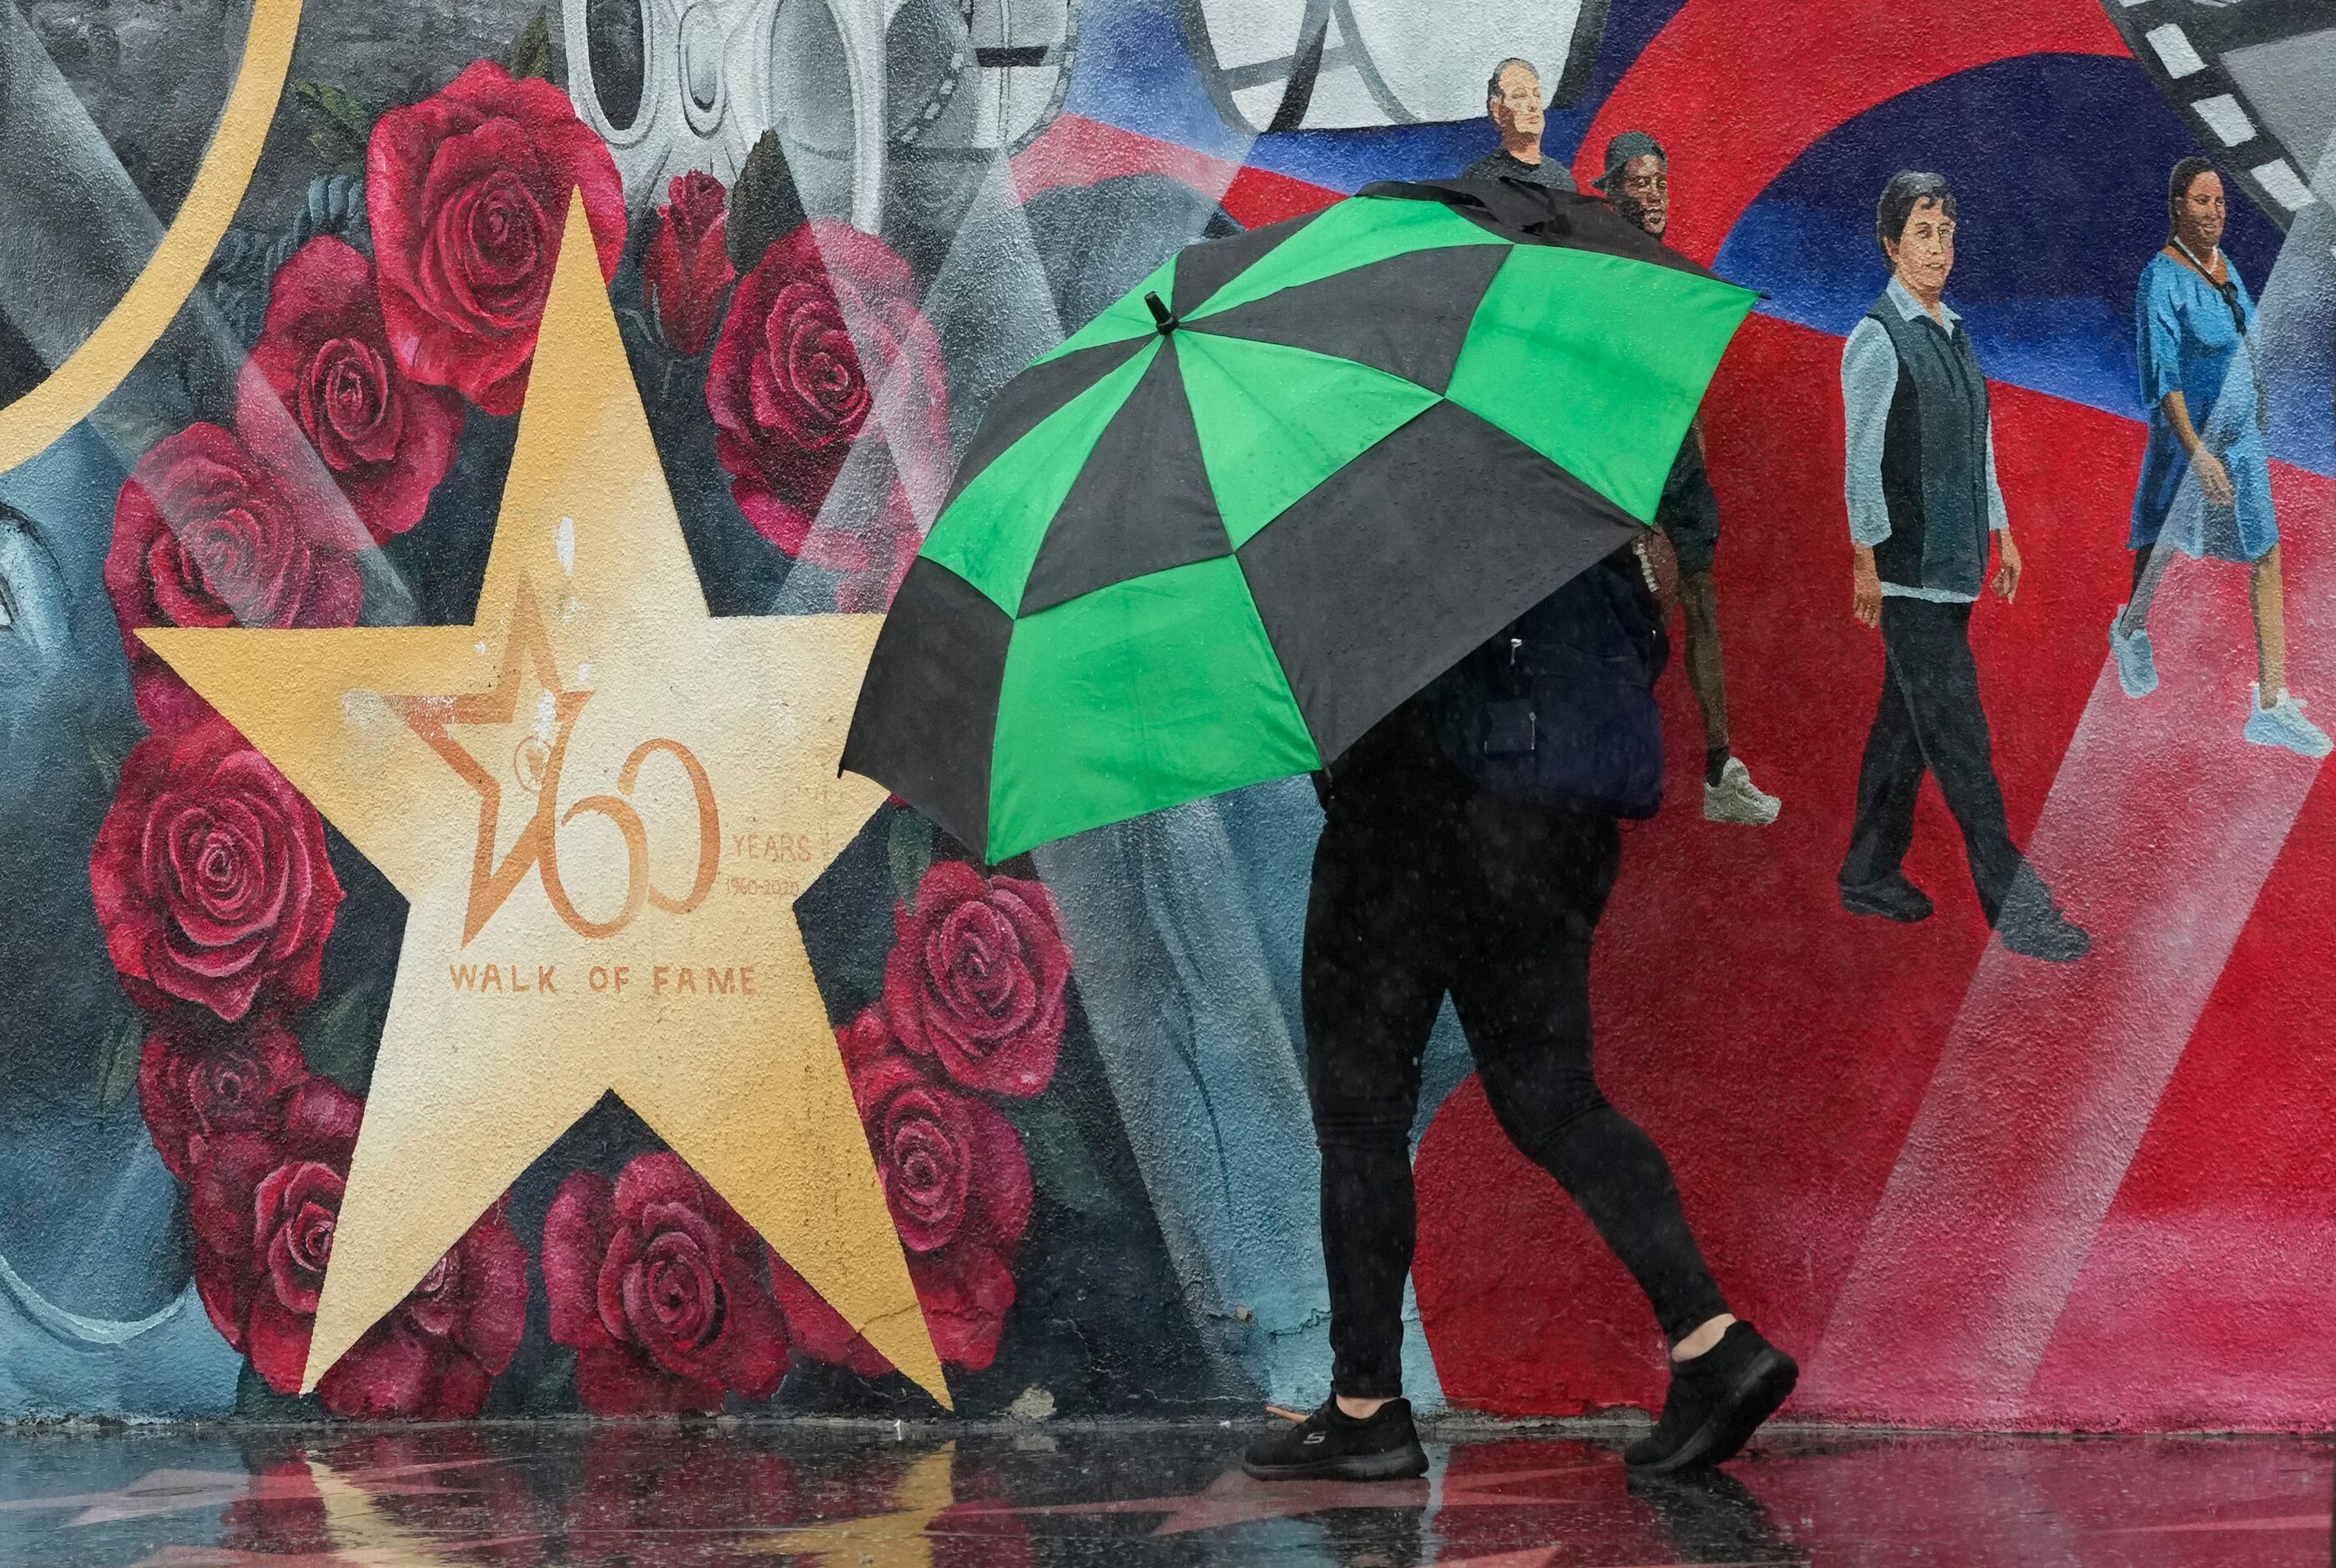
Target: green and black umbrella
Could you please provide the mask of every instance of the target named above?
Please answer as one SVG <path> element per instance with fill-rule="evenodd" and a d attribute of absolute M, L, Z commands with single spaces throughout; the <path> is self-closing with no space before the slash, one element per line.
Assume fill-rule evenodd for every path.
<path fill-rule="evenodd" d="M 1317 769 L 1477 644 L 1650 521 L 1669 466 L 1727 343 L 1756 298 L 1654 242 L 1598 200 L 1509 182 L 1377 186 L 1320 212 L 1188 248 L 1000 391 L 877 642 L 842 764 L 887 785 L 990 862 L 1070 833 L 1263 780 Z"/>

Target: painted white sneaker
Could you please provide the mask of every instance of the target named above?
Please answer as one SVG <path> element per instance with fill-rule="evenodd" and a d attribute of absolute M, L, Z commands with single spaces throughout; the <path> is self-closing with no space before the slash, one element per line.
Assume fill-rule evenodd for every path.
<path fill-rule="evenodd" d="M 1731 756 L 1724 765 L 1718 784 L 1707 784 L 1704 793 L 1704 814 L 1708 821 L 1747 825 L 1768 825 L 1776 820 L 1781 810 L 1781 800 L 1761 791 L 1753 782 L 1741 759 Z"/>
<path fill-rule="evenodd" d="M 2130 698 L 2141 698 L 2156 690 L 2160 681 L 2154 659 L 2154 648 L 2146 627 L 2128 635 L 2121 630 L 2127 607 L 2121 605 L 2109 625 L 2109 639 L 2122 691 Z"/>
<path fill-rule="evenodd" d="M 2261 706 L 2258 688 L 2251 687 L 2251 711 L 2244 730 L 2245 739 L 2253 744 L 2286 749 L 2306 758 L 2325 758 L 2336 746 L 2328 735 L 2302 715 L 2303 703 L 2282 690 L 2273 706 Z"/>

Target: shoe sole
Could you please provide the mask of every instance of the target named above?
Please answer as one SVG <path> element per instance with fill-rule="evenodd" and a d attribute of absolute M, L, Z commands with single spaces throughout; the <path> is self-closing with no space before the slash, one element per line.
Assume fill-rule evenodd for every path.
<path fill-rule="evenodd" d="M 1426 1474 L 1429 1461 L 1416 1440 L 1406 1447 L 1381 1454 L 1274 1466 L 1259 1464 L 1244 1458 L 1241 1467 L 1251 1479 L 1269 1481 L 1341 1480 L 1365 1482 L 1416 1478 Z"/>
<path fill-rule="evenodd" d="M 1764 813 L 1753 812 L 1739 813 L 1728 810 L 1714 811 L 1708 803 L 1704 813 L 1705 820 L 1724 824 L 1762 826 L 1772 825 L 1780 813 L 1780 808 Z"/>
<path fill-rule="evenodd" d="M 1678 1448 L 1660 1460 L 1625 1466 L 1634 1475 L 1653 1476 L 1715 1466 L 1736 1456 L 1761 1425 L 1780 1407 L 1797 1383 L 1798 1367 L 1790 1357 L 1770 1347 L 1753 1360 L 1710 1417 Z"/>
<path fill-rule="evenodd" d="M 2089 940 L 2079 946 L 2074 945 L 2063 950 L 2045 950 L 2007 940 L 2003 944 L 2007 951 L 2040 962 L 2056 963 L 2076 962 L 2089 955 L 2090 950 Z"/>
<path fill-rule="evenodd" d="M 1898 923 L 1918 923 L 1931 917 L 1933 911 L 1930 907 L 1916 911 L 1876 904 L 1844 892 L 1839 896 L 1843 910 L 1849 913 L 1883 919 Z"/>
<path fill-rule="evenodd" d="M 2250 733 L 2244 735 L 2247 743 L 2266 748 L 2284 750 L 2309 760 L 2324 760 L 2330 754 L 2330 749 L 2300 745 L 2283 737 L 2264 737 Z"/>

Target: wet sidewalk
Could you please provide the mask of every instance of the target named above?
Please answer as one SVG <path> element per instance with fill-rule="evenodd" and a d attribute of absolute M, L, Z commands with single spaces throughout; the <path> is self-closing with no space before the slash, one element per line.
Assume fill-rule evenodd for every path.
<path fill-rule="evenodd" d="M 0 1431 L 0 1563 L 54 1568 L 515 1568 L 560 1564 L 694 1568 L 747 1563 L 851 1568 L 1152 1568 L 1153 1564 L 1348 1568 L 1651 1568 L 1660 1564 L 2100 1565 L 2104 1568 L 2318 1568 L 2330 1563 L 2336 1446 L 2318 1438 L 2020 1438 L 1784 1432 L 1701 1484 L 1630 1485 L 1615 1454 L 1623 1431 L 1446 1427 L 1431 1445 L 1432 1475 L 1411 1484 L 1266 1485 L 1247 1481 L 1231 1463 L 1243 1433 L 1216 1426 L 936 1428 L 755 1422 L 651 1427 L 560 1423 L 399 1429 L 265 1427 Z"/>

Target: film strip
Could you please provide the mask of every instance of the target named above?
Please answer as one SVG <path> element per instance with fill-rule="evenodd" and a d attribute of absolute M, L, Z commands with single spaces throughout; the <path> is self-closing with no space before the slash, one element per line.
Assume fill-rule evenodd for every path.
<path fill-rule="evenodd" d="M 2284 229 L 2318 200 L 2311 183 L 2336 130 L 2336 5 L 2330 0 L 2101 0 L 2135 56 L 2216 159 L 2268 216 Z"/>
<path fill-rule="evenodd" d="M 894 15 L 887 29 L 887 74 L 895 104 L 889 117 L 891 138 L 902 146 L 931 145 L 957 149 L 998 147 L 1010 153 L 1023 150 L 1061 112 L 1076 59 L 1078 36 L 1077 0 L 910 0 Z M 1044 79 L 1043 96 L 1028 90 L 1033 78 Z M 949 113 L 961 97 L 974 101 Z M 921 97 L 908 95 L 921 82 Z"/>
<path fill-rule="evenodd" d="M 1178 12 L 1192 61 L 1226 125 L 1252 135 L 1306 130 L 1340 130 L 1470 120 L 1484 114 L 1484 80 L 1494 62 L 1514 54 L 1536 62 L 1552 105 L 1571 105 L 1590 84 L 1604 28 L 1609 0 L 1179 0 Z"/>

